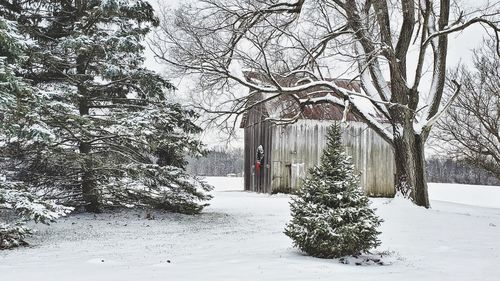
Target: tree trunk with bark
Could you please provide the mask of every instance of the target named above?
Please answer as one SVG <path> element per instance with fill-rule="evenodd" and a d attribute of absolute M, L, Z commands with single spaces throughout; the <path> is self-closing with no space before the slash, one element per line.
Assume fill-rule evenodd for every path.
<path fill-rule="evenodd" d="M 425 174 L 425 168 L 424 145 L 421 136 L 411 130 L 411 132 L 405 131 L 404 135 L 394 139 L 394 152 L 396 169 L 395 182 L 396 191 L 400 193 L 404 196 L 410 198 L 416 205 L 428 208 L 430 207 L 428 196 L 428 192 Z"/>
<path fill-rule="evenodd" d="M 85 201 L 85 207 L 86 211 L 96 213 L 100 212 L 100 206 L 99 193 L 96 188 L 96 184 L 94 175 L 93 170 L 93 163 L 91 155 L 92 149 L 92 144 L 87 141 L 80 141 L 79 146 L 79 151 L 83 158 L 82 167 L 81 184 L 83 200 Z M 82 117 L 89 114 L 88 100 L 84 96 L 80 98 L 79 105 L 79 112 Z M 79 87 L 79 88 L 80 94 L 84 90 Z"/>
<path fill-rule="evenodd" d="M 92 150 L 92 143 L 86 140 L 86 136 L 83 133 L 79 145 L 79 151 L 82 156 L 81 186 L 83 199 L 85 202 L 85 207 L 86 211 L 96 213 L 100 212 L 100 197 L 96 185 L 95 176 L 93 166 L 93 162 L 91 154 Z M 89 116 L 90 108 L 87 89 L 82 85 L 84 81 L 81 81 L 77 87 L 80 98 L 79 99 L 79 112 L 80 116 Z M 84 55 L 79 55 L 77 58 L 77 73 L 83 77 L 85 76 L 86 70 L 86 59 Z"/>

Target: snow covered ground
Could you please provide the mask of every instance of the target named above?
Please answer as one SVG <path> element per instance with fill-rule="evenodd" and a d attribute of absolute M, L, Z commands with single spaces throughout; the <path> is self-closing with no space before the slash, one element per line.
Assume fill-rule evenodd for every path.
<path fill-rule="evenodd" d="M 429 184 L 432 208 L 428 210 L 416 207 L 401 199 L 373 199 L 373 205 L 385 220 L 381 228 L 383 244 L 376 251 L 390 253 L 381 259 L 388 265 L 359 266 L 304 256 L 292 247 L 291 240 L 281 232 L 289 219 L 288 195 L 268 195 L 242 192 L 242 178 L 208 178 L 216 188 L 215 198 L 203 214 L 195 216 L 155 213 L 155 220 L 147 220 L 145 211 L 130 211 L 117 214 L 77 215 L 63 219 L 50 227 L 39 226 L 40 232 L 32 239 L 33 247 L 0 252 L 0 281 L 43 281 L 182 280 L 455 280 L 500 280 L 500 187 L 493 187 L 441 184 Z"/>

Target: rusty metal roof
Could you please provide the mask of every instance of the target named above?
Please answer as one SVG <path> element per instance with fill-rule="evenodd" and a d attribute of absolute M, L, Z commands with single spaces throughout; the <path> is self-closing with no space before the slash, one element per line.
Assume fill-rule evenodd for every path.
<path fill-rule="evenodd" d="M 267 112 L 263 113 L 263 116 L 276 119 L 283 118 L 290 118 L 300 113 L 299 119 L 324 120 L 341 120 L 343 116 L 343 108 L 338 105 L 330 103 L 323 103 L 308 105 L 302 108 L 290 95 L 283 94 L 264 103 Z M 323 89 L 320 87 L 314 87 L 297 94 L 299 98 L 311 98 L 320 97 L 328 95 L 333 95 L 341 98 L 340 93 L 333 92 L 329 89 Z M 361 86 L 359 80 L 339 79 L 325 79 L 333 82 L 339 87 L 356 92 L 361 93 Z M 265 84 L 271 82 L 261 74 L 254 72 L 244 72 L 247 81 L 259 84 Z M 274 77 L 282 87 L 287 87 L 298 85 L 303 77 L 278 77 Z M 353 113 L 349 112 L 347 116 L 347 121 L 362 121 L 362 118 Z M 245 112 L 239 127 L 243 128 L 247 126 L 247 112 Z M 255 95 L 252 100 L 261 100 L 268 97 L 261 93 L 261 95 Z M 320 93 L 310 94 L 314 92 Z"/>

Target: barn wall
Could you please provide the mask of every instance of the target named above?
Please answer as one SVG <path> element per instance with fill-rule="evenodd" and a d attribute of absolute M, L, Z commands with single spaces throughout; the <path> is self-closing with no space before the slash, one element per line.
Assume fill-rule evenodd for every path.
<path fill-rule="evenodd" d="M 269 121 L 264 121 L 266 114 L 263 108 L 257 106 L 247 113 L 246 125 L 244 129 L 244 182 L 245 190 L 258 192 L 262 192 L 271 193 L 271 147 L 272 129 Z M 255 166 L 257 159 L 257 146 L 262 145 L 264 149 L 264 159 L 260 170 L 257 170 Z"/>
<path fill-rule="evenodd" d="M 298 122 L 285 126 L 272 126 L 272 158 L 271 163 L 273 171 L 271 185 L 273 191 L 289 191 L 301 184 L 301 180 L 296 177 L 304 176 L 309 169 L 320 162 L 322 151 L 326 145 L 326 136 L 328 127 L 332 124 L 331 121 L 305 120 L 299 120 Z M 352 158 L 354 165 L 361 174 L 361 184 L 370 196 L 379 196 L 390 197 L 394 195 L 394 175 L 395 171 L 392 147 L 388 144 L 376 133 L 363 123 L 357 122 L 350 122 L 348 127 L 343 129 L 342 139 L 348 153 Z"/>

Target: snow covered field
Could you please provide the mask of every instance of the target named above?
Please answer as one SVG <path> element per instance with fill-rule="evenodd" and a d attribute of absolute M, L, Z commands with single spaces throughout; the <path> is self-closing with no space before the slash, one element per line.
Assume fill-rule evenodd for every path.
<path fill-rule="evenodd" d="M 455 280 L 500 280 L 500 187 L 491 187 L 443 184 L 430 184 L 431 210 L 411 206 L 406 200 L 373 199 L 373 205 L 385 220 L 381 228 L 383 244 L 376 251 L 390 253 L 381 259 L 388 265 L 358 266 L 304 256 L 292 247 L 291 240 L 281 232 L 289 219 L 288 195 L 268 195 L 242 192 L 242 178 L 208 178 L 209 182 L 216 187 L 215 198 L 203 214 L 196 216 L 156 213 L 154 220 L 147 220 L 145 211 L 131 211 L 118 214 L 78 215 L 63 219 L 50 227 L 39 226 L 40 232 L 32 239 L 33 247 L 0 252 L 0 281 L 47 281 L 178 280 Z"/>

